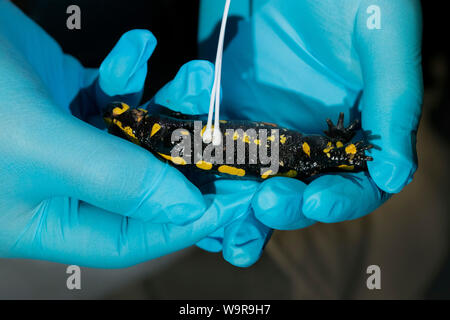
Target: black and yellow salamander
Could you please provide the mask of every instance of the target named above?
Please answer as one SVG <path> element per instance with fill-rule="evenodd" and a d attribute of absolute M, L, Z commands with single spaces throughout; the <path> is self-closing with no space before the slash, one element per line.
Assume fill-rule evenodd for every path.
<path fill-rule="evenodd" d="M 109 105 L 103 116 L 110 133 L 130 141 L 148 150 L 161 159 L 177 166 L 182 166 L 190 169 L 243 179 L 255 179 L 262 180 L 276 176 L 295 178 L 304 181 L 317 174 L 332 172 L 357 172 L 367 170 L 367 161 L 372 161 L 371 157 L 365 155 L 365 151 L 373 147 L 363 141 L 352 143 L 359 122 L 355 121 L 347 127 L 343 126 L 344 116 L 342 112 L 336 125 L 328 119 L 328 129 L 324 135 L 306 135 L 299 132 L 283 128 L 271 123 L 242 120 L 220 121 L 220 129 L 224 137 L 222 144 L 217 148 L 202 142 L 202 135 L 205 129 L 198 117 L 185 115 L 160 106 L 152 107 L 157 112 L 149 112 L 143 109 L 134 109 L 121 102 L 116 102 Z M 179 144 L 182 139 L 188 139 L 189 144 Z M 211 157 L 204 157 L 209 147 Z M 269 159 L 278 163 L 269 165 Z M 240 154 L 243 145 L 246 153 Z M 194 149 L 193 154 L 190 149 Z"/>

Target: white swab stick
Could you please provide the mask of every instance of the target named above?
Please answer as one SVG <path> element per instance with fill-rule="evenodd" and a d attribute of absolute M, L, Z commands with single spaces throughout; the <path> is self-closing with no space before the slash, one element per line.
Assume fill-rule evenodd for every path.
<path fill-rule="evenodd" d="M 215 75 L 213 89 L 211 94 L 210 103 L 207 126 L 203 135 L 203 141 L 206 143 L 210 143 L 212 139 L 214 146 L 220 145 L 222 140 L 222 135 L 220 131 L 220 122 L 219 118 L 220 112 L 220 102 L 221 80 L 221 72 L 223 56 L 224 41 L 227 21 L 228 17 L 231 0 L 227 0 L 226 2 L 220 31 L 219 40 L 216 57 L 215 70 Z M 212 123 L 213 111 L 215 114 L 214 129 L 214 133 L 212 133 Z"/>

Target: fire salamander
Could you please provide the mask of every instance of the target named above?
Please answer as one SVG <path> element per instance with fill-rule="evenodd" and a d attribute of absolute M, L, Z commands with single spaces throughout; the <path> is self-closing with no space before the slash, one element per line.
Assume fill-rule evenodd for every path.
<path fill-rule="evenodd" d="M 255 179 L 262 180 L 276 176 L 295 178 L 304 181 L 317 174 L 332 172 L 355 172 L 367 170 L 367 161 L 372 161 L 371 157 L 365 155 L 365 151 L 373 147 L 363 141 L 351 143 L 359 122 L 355 121 L 345 128 L 343 124 L 344 114 L 340 114 L 337 124 L 328 119 L 328 129 L 324 135 L 307 135 L 266 122 L 240 121 L 220 121 L 220 129 L 223 135 L 223 143 L 218 147 L 204 144 L 201 137 L 205 129 L 199 117 L 185 115 L 157 105 L 154 114 L 143 109 L 133 109 L 124 103 L 117 102 L 109 105 L 104 114 L 104 119 L 110 133 L 128 140 L 148 150 L 161 159 L 177 166 L 182 166 L 190 169 L 243 179 Z M 204 156 L 209 147 L 212 158 Z M 256 157 L 254 153 L 258 150 L 264 156 Z M 179 144 L 185 137 L 188 144 Z M 224 157 L 223 161 L 217 160 L 219 154 Z M 194 152 L 190 152 L 192 144 L 194 144 Z M 245 149 L 244 155 L 238 153 Z M 275 165 L 269 161 L 276 161 Z"/>

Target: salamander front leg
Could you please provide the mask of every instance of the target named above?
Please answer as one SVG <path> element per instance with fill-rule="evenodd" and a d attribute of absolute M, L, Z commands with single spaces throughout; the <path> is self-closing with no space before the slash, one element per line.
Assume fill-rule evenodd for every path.
<path fill-rule="evenodd" d="M 356 120 L 350 124 L 346 129 L 344 126 L 344 113 L 340 113 L 338 121 L 336 126 L 330 119 L 327 119 L 328 130 L 323 132 L 334 141 L 341 141 L 344 143 L 350 142 L 355 135 L 358 128 L 360 124 L 359 120 Z"/>

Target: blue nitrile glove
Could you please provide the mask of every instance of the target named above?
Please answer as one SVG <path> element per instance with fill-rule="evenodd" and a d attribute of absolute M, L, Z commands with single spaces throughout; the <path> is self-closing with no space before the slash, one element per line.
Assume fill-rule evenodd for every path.
<path fill-rule="evenodd" d="M 223 255 L 225 259 L 236 266 L 247 267 L 251 265 L 259 259 L 266 241 L 272 230 L 257 220 L 251 207 L 251 196 L 247 206 L 242 205 L 242 210 L 231 223 L 219 229 L 198 243 L 198 246 L 212 252 L 219 252 L 223 250 Z M 199 115 L 204 115 L 206 120 L 214 78 L 214 66 L 206 61 L 192 61 L 183 66 L 174 79 L 158 92 L 152 102 L 186 114 Z M 214 189 L 209 188 L 210 182 L 219 179 L 220 183 L 225 183 L 226 179 L 208 174 L 202 175 L 194 172 L 191 174 L 185 173 L 203 192 L 214 193 Z M 250 192 L 249 187 L 249 181 L 229 180 L 237 194 Z M 252 186 L 255 193 L 260 183 L 253 182 Z M 224 234 L 227 242 L 223 243 Z"/>
<path fill-rule="evenodd" d="M 326 128 L 326 117 L 336 121 L 340 112 L 345 112 L 347 124 L 355 118 L 361 119 L 363 128 L 372 137 L 371 141 L 377 148 L 371 151 L 374 161 L 369 164 L 369 173 L 323 175 L 307 185 L 299 181 L 283 178 L 272 178 L 263 183 L 253 201 L 256 217 L 265 224 L 276 229 L 295 229 L 307 226 L 317 221 L 336 222 L 358 218 L 372 212 L 392 194 L 400 192 L 411 180 L 417 167 L 415 145 L 423 95 L 421 65 L 421 11 L 419 0 L 353 0 L 347 1 L 321 0 L 246 0 L 232 4 L 230 21 L 238 24 L 228 28 L 235 32 L 224 53 L 223 72 L 223 94 L 222 115 L 227 118 L 240 118 L 272 122 L 307 133 L 322 133 Z M 214 59 L 217 25 L 220 20 L 224 1 L 201 1 L 200 46 L 203 58 Z"/>
<path fill-rule="evenodd" d="M 116 95 L 133 105 L 138 103 L 146 75 L 146 64 L 156 45 L 156 40 L 149 31 L 137 30 L 125 34 L 103 63 L 99 71 L 85 69 L 72 57 L 63 54 L 56 42 L 8 1 L 0 0 L 0 250 L 0 257 L 32 258 L 86 266 L 110 268 L 130 266 L 192 245 L 232 220 L 247 209 L 256 188 L 255 183 L 248 182 L 246 191 L 238 192 L 227 180 L 213 183 L 216 194 L 203 196 L 179 171 L 160 161 L 144 149 L 111 135 L 82 121 L 98 117 L 102 106 Z M 73 110 L 81 120 L 70 114 Z"/>

